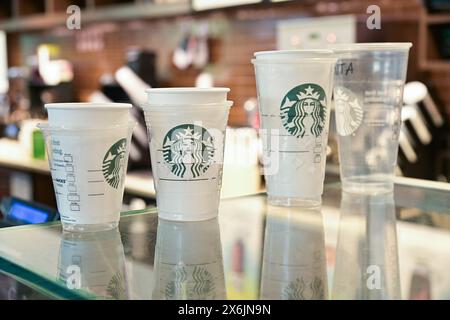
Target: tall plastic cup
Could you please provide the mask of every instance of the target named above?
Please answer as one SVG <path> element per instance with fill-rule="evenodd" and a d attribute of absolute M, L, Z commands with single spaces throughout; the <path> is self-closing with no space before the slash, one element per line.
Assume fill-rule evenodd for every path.
<path fill-rule="evenodd" d="M 392 192 L 394 171 L 397 160 L 399 137 L 401 126 L 401 114 L 403 91 L 406 76 L 409 50 L 412 43 L 359 43 L 361 44 L 337 45 L 331 47 L 339 57 L 335 72 L 334 100 L 339 149 L 341 178 L 344 190 L 348 192 Z"/>
<path fill-rule="evenodd" d="M 159 217 L 167 220 L 190 221 L 207 220 L 217 216 L 221 185 L 224 154 L 224 140 L 229 111 L 232 102 L 227 100 L 228 88 L 211 88 L 207 89 L 193 88 L 162 88 L 162 89 L 148 89 L 148 104 L 143 107 L 150 140 L 150 150 Z"/>
<path fill-rule="evenodd" d="M 119 222 L 124 190 L 124 183 L 128 159 L 130 142 L 134 124 L 129 117 L 130 104 L 50 104 L 46 105 L 49 115 L 49 124 L 40 124 L 39 127 L 44 133 L 57 204 L 64 230 L 68 231 L 83 232 L 106 230 L 116 228 Z"/>
<path fill-rule="evenodd" d="M 268 214 L 265 231 L 260 294 L 261 299 L 292 300 L 323 300 L 328 298 L 324 230 L 320 206 L 309 208 L 278 207 L 269 205 L 267 210 Z"/>
<path fill-rule="evenodd" d="M 336 60 L 331 51 L 323 50 L 296 50 L 292 51 L 279 51 L 257 52 L 252 62 L 255 68 L 263 140 L 264 160 L 264 171 L 269 201 L 272 205 L 297 206 L 308 206 L 320 204 L 324 181 L 331 97 L 332 93 L 333 72 Z"/>
<path fill-rule="evenodd" d="M 190 222 L 180 222 L 159 220 L 158 224 L 157 239 L 155 251 L 155 271 L 153 299 L 164 300 L 221 300 L 226 299 L 222 254 L 218 218 L 206 221 Z"/>

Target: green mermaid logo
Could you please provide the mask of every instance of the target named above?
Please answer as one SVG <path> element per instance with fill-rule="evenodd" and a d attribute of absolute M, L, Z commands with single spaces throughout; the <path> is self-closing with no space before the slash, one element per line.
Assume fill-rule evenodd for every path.
<path fill-rule="evenodd" d="M 109 149 L 104 158 L 102 168 L 103 175 L 107 183 L 112 187 L 116 189 L 118 188 L 124 175 L 124 164 L 126 149 L 126 140 L 125 138 L 118 141 Z"/>
<path fill-rule="evenodd" d="M 298 138 L 302 138 L 311 135 L 318 138 L 321 134 L 325 126 L 326 116 L 326 106 L 327 100 L 324 90 L 317 84 L 308 83 L 306 84 L 300 85 L 290 90 L 283 99 L 281 105 L 281 120 L 286 130 L 292 135 Z"/>
<path fill-rule="evenodd" d="M 175 175 L 181 178 L 185 178 L 187 173 L 191 178 L 197 178 L 206 172 L 212 163 L 215 151 L 212 137 L 208 131 L 203 127 L 191 124 L 184 124 L 173 128 L 167 133 L 163 141 L 163 156 L 164 160 L 170 167 L 171 172 Z M 187 168 L 190 167 L 189 173 Z"/>

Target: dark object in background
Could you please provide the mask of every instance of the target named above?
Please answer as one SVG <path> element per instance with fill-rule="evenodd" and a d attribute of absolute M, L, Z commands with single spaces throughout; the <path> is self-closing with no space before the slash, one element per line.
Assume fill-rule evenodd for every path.
<path fill-rule="evenodd" d="M 149 146 L 148 142 L 142 143 L 133 134 L 131 144 L 130 156 L 128 162 L 128 170 L 139 169 L 146 169 L 151 168 L 151 163 L 149 151 Z M 101 91 L 107 98 L 114 102 L 121 103 L 128 103 L 132 104 L 132 102 L 128 95 L 125 91 L 121 86 L 114 82 L 115 83 L 102 84 Z M 139 124 L 136 124 L 146 131 L 146 127 L 145 120 L 142 110 L 134 104 L 130 112 L 133 119 Z M 139 157 L 134 156 L 137 152 Z"/>
<path fill-rule="evenodd" d="M 125 91 L 123 90 L 121 86 L 114 82 L 110 83 L 103 83 L 101 86 L 101 92 L 107 97 L 111 100 L 118 103 L 131 103 L 131 101 L 129 97 Z"/>
<path fill-rule="evenodd" d="M 151 51 L 135 49 L 129 49 L 126 54 L 126 62 L 127 66 L 131 69 L 146 83 L 152 87 L 157 87 L 156 70 L 156 54 Z"/>
<path fill-rule="evenodd" d="M 51 86 L 43 84 L 33 83 L 29 83 L 28 87 L 29 91 L 30 105 L 30 113 L 32 117 L 38 118 L 42 118 L 46 113 L 44 108 L 44 104 L 48 103 L 57 102 L 71 102 L 75 101 L 73 90 L 73 82 L 64 82 L 57 85 Z"/>
<path fill-rule="evenodd" d="M 126 52 L 126 65 L 141 79 L 151 87 L 157 87 L 158 85 L 156 77 L 156 54 L 151 51 L 132 48 Z M 131 170 L 136 169 L 146 169 L 151 168 L 151 162 L 150 157 L 149 144 L 147 139 L 138 139 L 135 136 L 132 142 L 135 153 L 139 153 L 139 160 L 135 160 L 130 155 L 129 162 L 129 167 Z M 143 132 L 147 132 L 144 114 L 140 106 L 133 105 L 131 112 L 134 119 L 138 122 L 137 126 L 140 127 L 135 129 L 135 133 L 138 131 Z"/>
<path fill-rule="evenodd" d="M 450 181 L 450 168 L 448 165 L 450 157 L 450 144 L 449 125 L 447 121 L 448 117 L 445 111 L 445 105 L 438 95 L 435 87 L 431 81 L 427 81 L 423 86 L 427 88 L 423 96 L 419 94 L 420 88 L 414 85 L 413 89 L 419 100 L 413 102 L 405 100 L 406 103 L 415 104 L 432 138 L 430 142 L 424 144 L 421 140 L 410 120 L 405 120 L 403 124 L 407 129 L 410 135 L 412 145 L 416 154 L 418 155 L 417 161 L 410 163 L 400 147 L 398 161 L 404 176 L 420 179 L 446 181 Z M 435 105 L 437 110 L 433 111 L 428 105 L 432 100 Z M 409 91 L 407 87 L 414 83 L 406 83 L 405 92 Z M 431 113 L 440 113 L 438 118 Z"/>
<path fill-rule="evenodd" d="M 448 0 L 424 0 L 424 3 L 429 12 L 435 13 L 443 11 L 450 11 L 450 1 Z"/>
<path fill-rule="evenodd" d="M 441 25 L 433 26 L 431 30 L 435 39 L 436 44 L 441 58 L 446 59 L 450 59 L 450 24 L 444 24 L 446 25 Z"/>
<path fill-rule="evenodd" d="M 132 137 L 130 156 L 128 162 L 128 170 L 134 170 L 143 169 L 148 170 L 151 166 L 149 147 L 147 137 L 139 139 L 137 137 L 138 132 L 141 132 L 144 137 L 147 131 L 143 112 L 140 107 L 135 105 L 127 93 L 120 85 L 114 81 L 109 83 L 102 83 L 101 92 L 107 97 L 114 102 L 129 103 L 133 104 L 133 108 L 131 110 L 131 115 L 137 123 L 138 128 L 136 128 Z M 140 78 L 151 87 L 157 87 L 156 72 L 156 65 L 155 67 L 156 56 L 154 52 L 136 49 L 129 49 L 126 54 L 126 65 Z"/>

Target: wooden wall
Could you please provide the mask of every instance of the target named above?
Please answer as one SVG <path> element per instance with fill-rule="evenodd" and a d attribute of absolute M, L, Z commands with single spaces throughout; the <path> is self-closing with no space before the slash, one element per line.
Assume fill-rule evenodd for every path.
<path fill-rule="evenodd" d="M 282 19 L 324 15 L 332 15 L 352 13 L 358 15 L 358 41 L 412 41 L 416 46 L 412 49 L 408 75 L 409 80 L 422 79 L 432 79 L 438 83 L 439 95 L 450 106 L 450 74 L 446 71 L 423 74 L 418 68 L 416 51 L 418 39 L 418 19 L 421 8 L 420 1 L 348 0 L 346 1 L 303 1 L 274 5 L 259 5 L 175 18 L 144 21 L 136 21 L 116 23 L 104 23 L 93 25 L 83 25 L 81 31 L 68 31 L 64 27 L 40 32 L 9 35 L 9 65 L 19 65 L 24 63 L 24 58 L 33 53 L 39 43 L 46 42 L 60 44 L 62 49 L 61 57 L 72 61 L 75 69 L 75 92 L 78 99 L 83 101 L 93 91 L 99 87 L 99 79 L 102 74 L 112 73 L 124 63 L 125 49 L 132 47 L 148 48 L 155 51 L 158 56 L 157 65 L 162 86 L 194 86 L 196 76 L 202 71 L 193 68 L 183 71 L 178 70 L 171 62 L 173 50 L 180 41 L 183 30 L 207 22 L 215 37 L 210 42 L 212 65 L 208 68 L 215 76 L 217 86 L 229 86 L 232 90 L 230 98 L 236 102 L 230 118 L 232 124 L 243 124 L 245 120 L 242 106 L 246 100 L 256 96 L 254 74 L 250 60 L 254 51 L 276 49 L 276 23 Z M 369 4 L 376 4 L 381 7 L 382 19 L 382 30 L 368 30 L 365 25 L 366 9 Z M 92 50 L 81 49 L 84 42 L 92 40 L 101 46 Z"/>

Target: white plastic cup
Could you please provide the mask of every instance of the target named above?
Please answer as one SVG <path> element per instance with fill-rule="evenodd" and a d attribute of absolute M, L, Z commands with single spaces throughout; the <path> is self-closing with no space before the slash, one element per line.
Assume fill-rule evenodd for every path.
<path fill-rule="evenodd" d="M 225 284 L 218 218 L 197 222 L 178 222 L 159 219 L 155 255 L 155 284 L 153 294 L 153 299 L 164 300 L 226 300 Z"/>
<path fill-rule="evenodd" d="M 260 297 L 264 300 L 323 300 L 328 299 L 328 290 L 323 221 L 320 207 L 305 208 L 293 207 L 278 207 L 269 205 L 264 241 Z"/>
<path fill-rule="evenodd" d="M 277 51 L 257 52 L 252 62 L 255 68 L 263 140 L 264 160 L 264 171 L 269 202 L 274 205 L 295 206 L 312 206 L 320 204 L 325 174 L 326 152 L 328 136 L 329 119 L 334 67 L 336 61 L 331 50 L 293 50 L 291 51 Z"/>
<path fill-rule="evenodd" d="M 124 300 L 129 297 L 127 287 L 125 268 L 125 257 L 123 247 L 118 229 L 94 233 L 81 233 L 63 232 L 61 240 L 58 268 L 58 279 L 62 281 L 64 286 L 71 290 L 80 290 L 88 294 L 92 294 L 98 297 L 106 299 Z"/>
<path fill-rule="evenodd" d="M 106 123 L 104 120 L 112 109 L 120 110 L 124 114 L 128 114 L 131 105 L 124 105 L 101 108 L 96 105 L 92 108 L 93 114 L 98 114 L 98 121 L 86 120 L 89 108 L 85 103 L 77 109 L 73 103 L 66 110 L 63 106 L 55 108 L 51 105 L 46 106 L 48 110 L 56 111 L 59 116 L 49 118 L 49 123 L 39 125 L 45 136 L 47 150 L 58 209 L 64 230 L 68 231 L 83 232 L 106 230 L 112 229 L 118 226 L 124 190 L 124 183 L 128 159 L 131 136 L 135 123 L 130 120 L 122 124 L 123 120 L 113 125 Z M 65 112 L 67 125 L 63 125 L 62 120 Z M 85 116 L 78 116 L 79 109 Z M 101 118 L 101 109 L 105 115 L 105 118 Z M 52 125 L 55 118 L 57 125 Z"/>
<path fill-rule="evenodd" d="M 195 221 L 211 219 L 217 216 L 221 185 L 224 154 L 224 140 L 229 111 L 232 102 L 227 100 L 228 88 L 211 88 L 207 89 L 193 88 L 165 88 L 147 90 L 148 96 L 148 104 L 143 107 L 150 138 L 150 150 L 159 217 L 167 220 L 188 221 Z"/>

